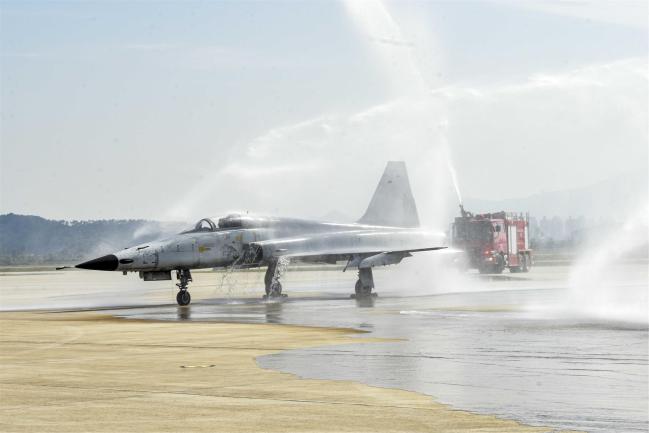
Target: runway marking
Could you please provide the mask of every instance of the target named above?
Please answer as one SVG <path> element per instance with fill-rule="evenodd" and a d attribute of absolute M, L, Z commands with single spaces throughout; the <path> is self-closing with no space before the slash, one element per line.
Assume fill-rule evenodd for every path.
<path fill-rule="evenodd" d="M 216 367 L 216 365 L 215 364 L 211 364 L 209 365 L 181 365 L 180 368 L 209 368 Z"/>

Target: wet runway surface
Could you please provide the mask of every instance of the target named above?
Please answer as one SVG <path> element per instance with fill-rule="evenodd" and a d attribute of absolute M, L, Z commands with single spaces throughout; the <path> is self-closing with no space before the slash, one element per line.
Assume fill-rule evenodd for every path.
<path fill-rule="evenodd" d="M 262 367 L 293 373 L 308 378 L 351 380 L 378 386 L 411 390 L 427 394 L 456 408 L 514 419 L 530 424 L 597 432 L 640 432 L 649 429 L 648 414 L 648 331 L 646 322 L 620 320 L 619 315 L 609 318 L 604 315 L 578 314 L 579 306 L 572 310 L 562 308 L 569 298 L 564 276 L 555 277 L 561 270 L 537 269 L 537 273 L 523 278 L 505 276 L 478 280 L 467 292 L 424 294 L 387 289 L 374 299 L 352 300 L 344 289 L 316 290 L 320 284 L 307 284 L 291 289 L 289 298 L 268 303 L 257 298 L 232 296 L 200 299 L 187 308 L 174 305 L 143 305 L 105 311 L 124 318 L 287 324 L 356 328 L 368 331 L 371 336 L 401 339 L 391 342 L 324 347 L 289 351 L 257 359 Z M 616 293 L 625 290 L 641 303 L 646 292 L 646 272 L 635 266 L 632 278 L 615 286 Z"/>

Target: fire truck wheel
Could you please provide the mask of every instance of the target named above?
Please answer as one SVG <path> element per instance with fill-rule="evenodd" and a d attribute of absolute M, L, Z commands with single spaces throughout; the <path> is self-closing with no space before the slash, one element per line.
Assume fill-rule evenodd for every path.
<path fill-rule="evenodd" d="M 498 274 L 502 273 L 505 267 L 505 260 L 503 255 L 501 254 L 500 254 L 497 256 L 496 263 L 494 266 L 494 273 Z"/>
<path fill-rule="evenodd" d="M 524 254 L 518 254 L 517 257 L 519 265 L 517 266 L 510 266 L 510 273 L 517 273 L 521 272 L 522 268 Z"/>

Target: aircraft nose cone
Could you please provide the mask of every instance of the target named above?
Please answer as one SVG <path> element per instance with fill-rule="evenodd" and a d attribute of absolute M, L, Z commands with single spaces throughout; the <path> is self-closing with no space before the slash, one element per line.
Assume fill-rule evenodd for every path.
<path fill-rule="evenodd" d="M 118 260 L 116 256 L 111 254 L 94 259 L 77 265 L 74 267 L 83 269 L 96 270 L 113 271 L 117 269 L 118 265 Z"/>

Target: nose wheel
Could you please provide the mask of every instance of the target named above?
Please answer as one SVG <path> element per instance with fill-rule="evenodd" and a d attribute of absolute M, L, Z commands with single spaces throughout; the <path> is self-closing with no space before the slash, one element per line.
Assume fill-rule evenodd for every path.
<path fill-rule="evenodd" d="M 186 290 L 182 291 L 179 291 L 176 297 L 177 302 L 179 306 L 184 306 L 188 305 L 191 301 L 191 297 L 190 293 Z"/>
<path fill-rule="evenodd" d="M 175 273 L 179 282 L 176 284 L 179 289 L 176 298 L 178 305 L 183 306 L 189 305 L 191 301 L 191 296 L 188 290 L 188 285 L 192 280 L 191 274 L 189 270 L 179 270 Z"/>

